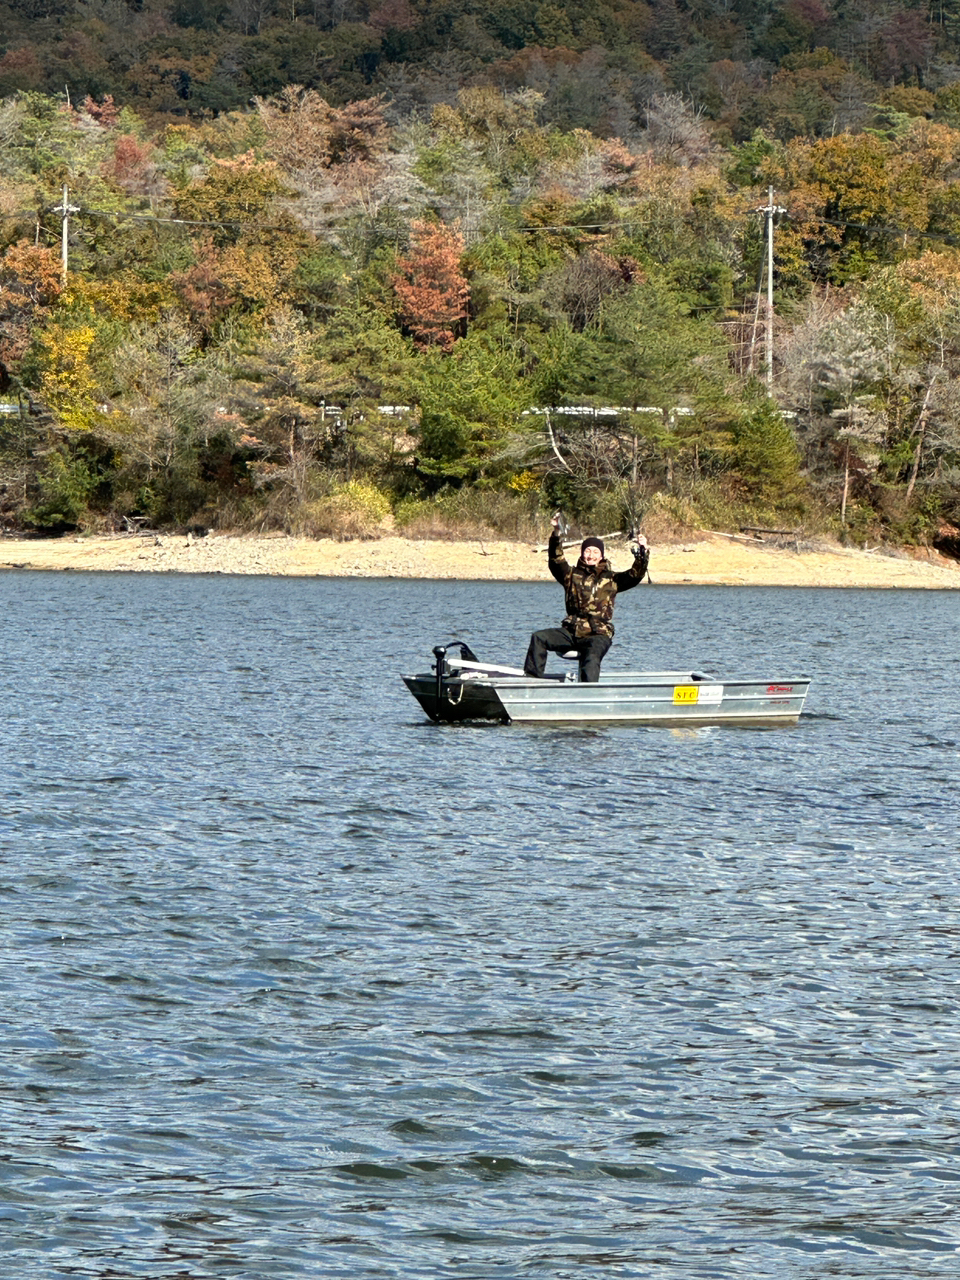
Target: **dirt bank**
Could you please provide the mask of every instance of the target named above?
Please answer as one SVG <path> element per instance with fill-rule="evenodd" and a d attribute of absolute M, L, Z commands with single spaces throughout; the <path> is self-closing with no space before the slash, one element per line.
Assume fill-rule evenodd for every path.
<path fill-rule="evenodd" d="M 519 543 L 415 541 L 390 536 L 377 541 L 341 543 L 275 536 L 253 537 L 86 536 L 58 539 L 0 541 L 0 569 L 85 570 L 136 572 L 166 572 L 522 581 L 547 580 L 545 555 Z M 960 564 L 932 553 L 919 557 L 900 552 L 861 551 L 829 546 L 801 549 L 713 535 L 652 549 L 651 575 L 655 584 L 745 585 L 847 587 L 960 588 Z M 621 541 L 607 547 L 615 569 L 628 567 L 631 555 Z"/>

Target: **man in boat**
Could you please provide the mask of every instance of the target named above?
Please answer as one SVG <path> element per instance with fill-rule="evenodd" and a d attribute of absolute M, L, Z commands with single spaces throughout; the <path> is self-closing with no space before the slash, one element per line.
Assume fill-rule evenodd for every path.
<path fill-rule="evenodd" d="M 640 584 L 646 575 L 649 558 L 648 543 L 642 535 L 637 537 L 633 565 L 627 570 L 615 573 L 606 559 L 602 539 L 589 536 L 582 541 L 578 562 L 572 568 L 564 556 L 558 517 L 554 516 L 548 548 L 548 562 L 551 574 L 564 588 L 567 614 L 560 627 L 541 630 L 532 634 L 524 665 L 525 674 L 531 677 L 543 678 L 548 652 L 576 651 L 579 659 L 579 673 L 581 682 L 598 682 L 602 660 L 611 645 L 614 632 L 612 617 L 616 595 Z"/>

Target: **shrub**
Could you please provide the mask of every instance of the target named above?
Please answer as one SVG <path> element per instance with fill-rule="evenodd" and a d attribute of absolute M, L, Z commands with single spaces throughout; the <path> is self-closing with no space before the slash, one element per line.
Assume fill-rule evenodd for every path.
<path fill-rule="evenodd" d="M 398 528 L 405 536 L 424 539 L 459 539 L 500 538 L 522 541 L 536 540 L 543 534 L 544 516 L 538 515 L 537 492 L 518 493 L 495 489 L 459 489 L 445 488 L 430 500 L 404 498 L 395 505 L 394 516 Z"/>
<path fill-rule="evenodd" d="M 354 480 L 338 486 L 329 496 L 305 503 L 294 516 L 294 532 L 310 537 L 330 537 L 340 540 L 359 538 L 375 538 L 383 532 L 385 523 L 390 515 L 390 500 L 384 492 L 368 482 Z"/>

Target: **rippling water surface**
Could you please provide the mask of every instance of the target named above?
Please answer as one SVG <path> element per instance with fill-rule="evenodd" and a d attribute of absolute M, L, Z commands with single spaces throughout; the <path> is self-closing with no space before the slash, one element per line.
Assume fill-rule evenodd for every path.
<path fill-rule="evenodd" d="M 813 675 L 807 713 L 794 731 L 433 727 L 399 683 L 399 671 L 426 670 L 432 645 L 459 634 L 484 656 L 518 663 L 530 628 L 557 621 L 556 586 L 25 573 L 0 577 L 4 725 L 0 798 L 0 1273 L 12 1277 L 403 1277 L 635 1277 L 956 1276 L 960 1271 L 960 1093 L 956 593 L 655 588 L 625 598 L 608 667 L 700 667 L 723 674 Z"/>

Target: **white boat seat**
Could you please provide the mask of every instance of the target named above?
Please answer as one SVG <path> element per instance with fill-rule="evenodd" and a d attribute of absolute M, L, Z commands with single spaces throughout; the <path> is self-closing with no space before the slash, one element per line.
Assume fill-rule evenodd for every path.
<path fill-rule="evenodd" d="M 559 654 L 559 657 L 564 660 L 569 660 L 571 661 L 578 660 L 580 655 L 577 650 L 572 649 Z"/>

